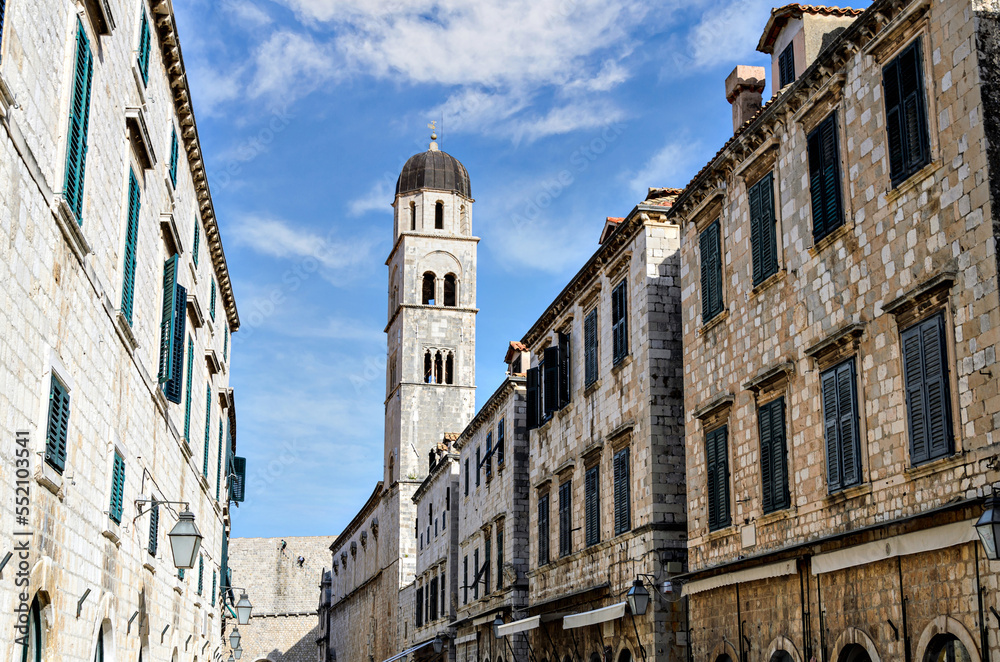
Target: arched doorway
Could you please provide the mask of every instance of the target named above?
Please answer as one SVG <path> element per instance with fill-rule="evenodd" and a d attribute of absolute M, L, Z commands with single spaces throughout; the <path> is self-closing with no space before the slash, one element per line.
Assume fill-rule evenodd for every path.
<path fill-rule="evenodd" d="M 787 651 L 779 650 L 774 652 L 770 659 L 770 662 L 794 662 L 792 657 Z"/>
<path fill-rule="evenodd" d="M 844 648 L 838 658 L 838 662 L 872 662 L 871 658 L 867 650 L 859 644 L 850 644 Z"/>
<path fill-rule="evenodd" d="M 724 653 L 717 657 L 715 662 L 733 662 L 731 657 L 728 654 Z"/>
<path fill-rule="evenodd" d="M 972 658 L 969 652 L 961 641 L 954 634 L 948 633 L 944 633 L 935 636 L 931 641 L 924 656 L 924 662 L 972 662 Z"/>
<path fill-rule="evenodd" d="M 632 655 L 629 649 L 623 648 L 619 654 L 618 659 L 617 657 L 618 662 L 632 662 Z"/>
<path fill-rule="evenodd" d="M 21 662 L 41 662 L 43 646 L 41 620 L 41 606 L 37 594 L 31 603 L 29 611 L 28 628 L 26 640 L 26 645 L 22 647 Z"/>

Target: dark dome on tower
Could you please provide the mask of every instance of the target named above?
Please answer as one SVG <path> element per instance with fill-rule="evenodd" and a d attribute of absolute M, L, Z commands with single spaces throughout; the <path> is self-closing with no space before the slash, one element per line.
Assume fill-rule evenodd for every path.
<path fill-rule="evenodd" d="M 456 192 L 471 199 L 471 188 L 468 174 L 465 168 L 456 158 L 436 148 L 433 142 L 430 150 L 410 157 L 405 164 L 397 181 L 396 190 L 397 195 L 403 194 L 426 188 L 443 190 Z"/>

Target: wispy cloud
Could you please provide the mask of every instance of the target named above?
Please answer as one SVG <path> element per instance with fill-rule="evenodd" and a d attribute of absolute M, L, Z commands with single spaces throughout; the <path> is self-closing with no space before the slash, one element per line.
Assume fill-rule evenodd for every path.
<path fill-rule="evenodd" d="M 253 98 L 265 96 L 283 104 L 307 94 L 336 76 L 338 70 L 336 54 L 329 44 L 318 41 L 308 34 L 289 30 L 279 30 L 258 48 L 255 57 L 256 72 L 249 95 Z"/>
<path fill-rule="evenodd" d="M 674 136 L 668 142 L 649 158 L 637 172 L 629 174 L 629 187 L 638 196 L 644 196 L 650 186 L 684 187 L 703 163 L 703 159 L 707 158 L 698 142 L 683 136 Z"/>
<path fill-rule="evenodd" d="M 349 213 L 354 216 L 359 216 L 365 213 L 372 211 L 388 212 L 391 202 L 394 198 L 395 194 L 392 184 L 388 180 L 384 179 L 377 182 L 363 195 L 351 201 L 348 205 Z"/>
<path fill-rule="evenodd" d="M 362 237 L 336 238 L 331 235 L 323 236 L 276 218 L 248 215 L 238 221 L 232 234 L 233 241 L 246 246 L 261 254 L 282 258 L 312 259 L 327 270 L 341 272 L 370 261 L 374 242 Z"/>

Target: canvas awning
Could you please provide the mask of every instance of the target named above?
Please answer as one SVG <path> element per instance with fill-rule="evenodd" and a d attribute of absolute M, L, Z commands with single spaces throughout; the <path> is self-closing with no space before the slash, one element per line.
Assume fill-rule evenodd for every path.
<path fill-rule="evenodd" d="M 577 614 L 568 615 L 563 618 L 563 629 L 565 630 L 603 623 L 604 622 L 618 619 L 623 617 L 625 613 L 627 603 L 624 601 L 613 605 Z"/>
<path fill-rule="evenodd" d="M 683 586 L 684 595 L 690 595 L 735 584 L 795 574 L 797 571 L 795 559 L 789 560 L 727 573 L 700 580 L 689 582 Z"/>
<path fill-rule="evenodd" d="M 541 620 L 541 616 L 534 616 L 509 623 L 499 627 L 497 633 L 499 637 L 504 637 L 513 634 L 538 628 Z"/>
<path fill-rule="evenodd" d="M 460 645 L 475 642 L 477 638 L 477 633 L 473 632 L 473 633 L 455 639 L 455 644 Z"/>
<path fill-rule="evenodd" d="M 408 655 L 433 643 L 434 639 L 430 639 L 426 641 L 413 647 L 403 651 L 387 659 L 383 662 L 394 662 Z"/>

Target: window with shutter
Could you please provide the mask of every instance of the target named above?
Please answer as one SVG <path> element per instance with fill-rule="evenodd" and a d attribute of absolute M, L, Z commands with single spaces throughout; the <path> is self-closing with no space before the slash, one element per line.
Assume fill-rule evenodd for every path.
<path fill-rule="evenodd" d="M 728 445 L 728 426 L 724 425 L 706 433 L 706 449 L 708 512 L 708 525 L 711 532 L 731 525 L 729 490 Z"/>
<path fill-rule="evenodd" d="M 223 329 L 224 335 L 224 343 L 223 360 L 224 362 L 228 361 L 228 356 L 229 332 L 228 325 L 224 325 Z"/>
<path fill-rule="evenodd" d="M 210 305 L 209 310 L 210 312 L 210 316 L 213 321 L 215 320 L 216 300 L 216 285 L 214 279 L 210 283 Z"/>
<path fill-rule="evenodd" d="M 571 532 L 572 526 L 571 507 L 571 483 L 568 481 L 561 484 L 559 488 L 559 536 L 560 556 L 568 556 L 572 551 L 572 536 Z"/>
<path fill-rule="evenodd" d="M 192 252 L 192 258 L 195 268 L 198 268 L 199 258 L 200 236 L 200 224 L 198 219 L 196 217 L 194 225 L 194 234 Z"/>
<path fill-rule="evenodd" d="M 415 623 L 417 628 L 422 627 L 423 623 L 423 614 L 424 592 L 423 587 L 418 587 L 416 592 L 415 611 Z"/>
<path fill-rule="evenodd" d="M 464 464 L 464 492 L 465 496 L 469 496 L 470 486 L 470 465 L 469 458 L 466 458 Z"/>
<path fill-rule="evenodd" d="M 721 248 L 721 225 L 720 220 L 716 220 L 700 233 L 699 241 L 702 299 L 702 324 L 706 323 L 722 312 L 723 307 L 722 292 Z"/>
<path fill-rule="evenodd" d="M 482 571 L 484 586 L 484 595 L 489 595 L 491 592 L 491 570 L 490 566 L 492 559 L 491 541 L 488 530 L 486 533 L 484 544 L 484 559 Z"/>
<path fill-rule="evenodd" d="M 839 143 L 836 111 L 817 126 L 808 136 L 807 145 L 810 176 L 810 186 L 814 241 L 818 241 L 829 234 L 844 223 L 841 185 Z"/>
<path fill-rule="evenodd" d="M 199 554 L 198 576 L 197 587 L 197 594 L 201 596 L 203 592 L 204 563 L 204 557 Z"/>
<path fill-rule="evenodd" d="M 779 55 L 779 74 L 780 88 L 783 88 L 795 81 L 795 70 L 794 51 L 793 44 L 790 43 Z"/>
<path fill-rule="evenodd" d="M 773 173 L 769 173 L 748 189 L 748 194 L 751 228 L 751 241 L 754 285 L 759 284 L 778 271 L 776 229 L 773 187 Z"/>
<path fill-rule="evenodd" d="M 860 453 L 859 442 L 855 363 L 853 358 L 823 372 L 821 377 L 824 423 L 824 431 L 827 453 L 828 491 L 833 492 L 857 484 L 861 481 Z"/>
<path fill-rule="evenodd" d="M 549 563 L 549 544 L 550 540 L 549 525 L 549 494 L 539 496 L 538 505 L 538 565 L 542 566 Z"/>
<path fill-rule="evenodd" d="M 493 442 L 493 438 L 492 431 L 487 433 L 486 440 L 486 455 L 484 459 L 487 480 L 492 479 L 492 464 Z"/>
<path fill-rule="evenodd" d="M 629 354 L 628 321 L 627 281 L 623 280 L 612 290 L 612 319 L 613 363 L 617 365 Z"/>
<path fill-rule="evenodd" d="M 67 162 L 63 196 L 76 217 L 77 223 L 82 225 L 82 213 L 85 167 L 87 151 L 89 116 L 93 71 L 93 55 L 82 23 L 78 19 L 74 75 L 72 93 L 70 99 L 70 118 L 67 136 Z"/>
<path fill-rule="evenodd" d="M 139 227 L 140 193 L 138 181 L 133 170 L 130 167 L 129 178 L 127 224 L 126 230 L 123 263 L 123 279 L 121 311 L 131 327 L 133 321 L 133 303 L 135 280 L 138 231 Z"/>
<path fill-rule="evenodd" d="M 542 373 L 542 382 L 543 420 L 547 420 L 558 409 L 559 397 L 559 379 L 560 353 L 558 347 L 549 347 L 544 350 L 544 358 L 541 365 Z"/>
<path fill-rule="evenodd" d="M 476 576 L 473 581 L 473 599 L 479 599 L 480 566 L 479 561 L 479 549 L 475 549 L 473 556 L 473 568 L 476 574 Z"/>
<path fill-rule="evenodd" d="M 185 395 L 185 411 L 184 434 L 185 441 L 190 445 L 191 443 L 190 428 L 192 403 L 193 397 L 192 398 L 194 348 L 193 338 L 188 338 L 188 350 L 186 390 Z"/>
<path fill-rule="evenodd" d="M 759 407 L 758 414 L 761 454 L 761 479 L 763 499 L 763 512 L 768 513 L 787 508 L 789 504 L 786 433 L 784 410 L 784 398 L 782 397 Z"/>
<path fill-rule="evenodd" d="M 214 605 L 216 600 L 217 578 L 217 571 L 213 570 L 212 577 L 212 586 L 210 596 L 210 604 Z"/>
<path fill-rule="evenodd" d="M 496 557 L 497 567 L 497 590 L 503 589 L 504 548 L 504 520 L 500 520 L 497 525 L 496 536 L 496 549 L 497 553 Z"/>
<path fill-rule="evenodd" d="M 176 128 L 174 128 L 171 135 L 170 162 L 169 172 L 171 181 L 173 187 L 176 188 L 177 180 L 178 150 L 178 140 L 176 130 Z"/>
<path fill-rule="evenodd" d="M 0 46 L 2 46 L 2 40 L 4 23 L 5 11 L 6 0 L 0 0 Z"/>
<path fill-rule="evenodd" d="M 125 463 L 124 459 L 117 451 L 114 456 L 113 469 L 113 476 L 109 514 L 110 519 L 120 525 L 123 509 L 123 500 L 125 473 Z"/>
<path fill-rule="evenodd" d="M 930 155 L 926 103 L 924 87 L 921 42 L 920 37 L 906 48 L 893 60 L 883 68 L 883 79 L 891 182 L 894 188 L 903 182 L 930 162 Z"/>
<path fill-rule="evenodd" d="M 203 466 L 203 475 L 207 480 L 208 474 L 209 450 L 210 446 L 211 412 L 211 388 L 210 383 L 206 383 L 206 415 L 204 441 Z"/>
<path fill-rule="evenodd" d="M 596 544 L 600 541 L 599 466 L 594 466 L 587 470 L 585 474 L 585 531 L 586 545 L 590 546 Z"/>
<path fill-rule="evenodd" d="M 150 520 L 149 537 L 147 550 L 150 555 L 155 557 L 157 555 L 158 545 L 159 504 L 154 502 L 152 505 L 150 512 Z"/>
<path fill-rule="evenodd" d="M 218 502 L 220 498 L 222 467 L 223 445 L 223 436 L 224 428 L 222 419 L 220 417 L 218 429 L 217 464 L 217 471 L 216 492 L 215 497 Z"/>
<path fill-rule="evenodd" d="M 468 555 L 465 555 L 463 559 L 463 604 L 467 604 L 468 602 L 469 576 L 468 567 Z"/>
<path fill-rule="evenodd" d="M 559 383 L 558 408 L 562 408 L 570 402 L 571 376 L 571 336 L 567 333 L 559 333 L 558 338 L 559 360 Z"/>
<path fill-rule="evenodd" d="M 429 593 L 429 622 L 437 621 L 438 615 L 438 577 L 433 577 L 430 582 Z"/>
<path fill-rule="evenodd" d="M 497 433 L 496 452 L 498 469 L 504 464 L 505 460 L 505 419 L 501 418 L 497 425 Z"/>
<path fill-rule="evenodd" d="M 482 466 L 481 453 L 481 448 L 477 446 L 476 451 L 476 463 L 477 467 L 476 476 L 476 487 L 478 488 L 481 483 L 481 470 Z"/>
<path fill-rule="evenodd" d="M 909 427 L 911 463 L 915 465 L 952 454 L 954 446 L 953 441 L 948 380 L 948 364 L 944 325 L 945 316 L 941 313 L 916 324 L 903 331 L 901 339 L 902 343 L 907 410 Z"/>
<path fill-rule="evenodd" d="M 231 490 L 231 501 L 240 503 L 245 501 L 246 485 L 246 458 L 237 456 L 233 458 L 234 462 L 234 475 Z"/>
<path fill-rule="evenodd" d="M 174 357 L 173 344 L 175 336 L 175 326 L 178 322 L 176 314 L 177 279 L 179 262 L 178 255 L 174 254 L 164 262 L 163 279 L 163 292 L 161 316 L 160 343 L 158 378 L 159 383 L 163 384 L 171 380 L 174 375 Z"/>
<path fill-rule="evenodd" d="M 148 77 L 151 48 L 151 37 L 148 19 L 144 8 L 142 12 L 140 28 L 140 38 L 137 56 L 139 69 L 144 85 L 148 85 Z"/>
<path fill-rule="evenodd" d="M 53 373 L 50 382 L 50 392 L 47 422 L 45 454 L 45 461 L 59 473 L 63 472 L 67 457 L 68 427 L 70 412 L 70 394 L 68 389 Z"/>
<path fill-rule="evenodd" d="M 584 349 L 585 359 L 585 382 L 588 387 L 597 381 L 599 368 L 598 359 L 598 336 L 597 311 L 595 308 L 588 313 L 584 320 L 584 341 L 585 345 Z"/>
<path fill-rule="evenodd" d="M 167 400 L 179 405 L 181 401 L 181 384 L 183 379 L 184 345 L 186 318 L 186 313 L 187 289 L 177 283 L 175 291 L 174 312 L 173 310 L 174 323 L 172 328 L 173 336 L 171 343 L 173 376 L 164 385 L 164 394 Z"/>
<path fill-rule="evenodd" d="M 539 369 L 536 367 L 527 370 L 526 379 L 526 408 L 527 426 L 529 430 L 539 428 Z"/>
<path fill-rule="evenodd" d="M 614 475 L 614 512 L 615 536 L 631 529 L 630 476 L 629 448 L 627 447 L 615 453 L 613 461 Z"/>

